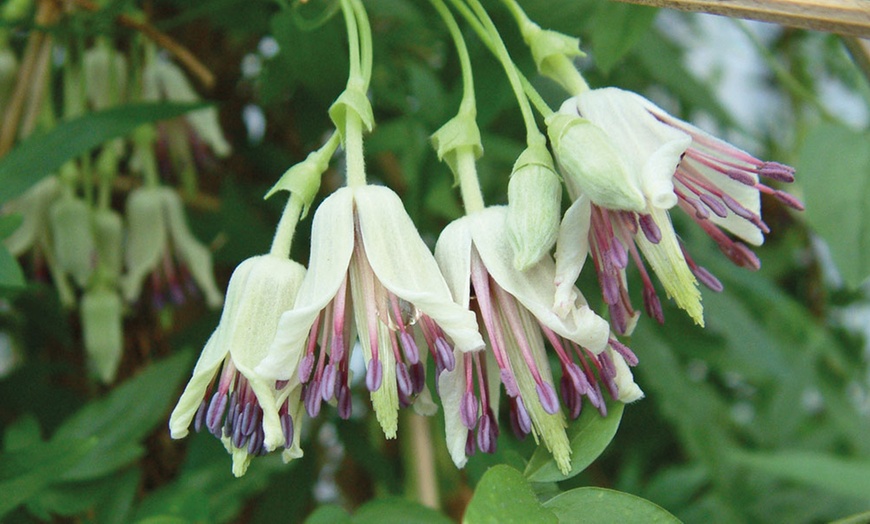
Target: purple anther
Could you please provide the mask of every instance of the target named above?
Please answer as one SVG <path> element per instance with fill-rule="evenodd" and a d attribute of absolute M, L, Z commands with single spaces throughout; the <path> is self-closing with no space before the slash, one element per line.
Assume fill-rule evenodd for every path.
<path fill-rule="evenodd" d="M 194 417 L 194 429 L 198 434 L 201 430 L 204 424 L 208 407 L 208 404 L 204 398 L 200 404 Z"/>
<path fill-rule="evenodd" d="M 588 382 L 582 370 L 575 363 L 571 362 L 569 365 L 565 366 L 564 373 L 568 377 L 577 393 L 581 395 L 585 393 L 589 386 Z"/>
<path fill-rule="evenodd" d="M 639 223 L 648 241 L 654 244 L 658 244 L 661 239 L 661 232 L 653 217 L 649 214 L 641 214 L 639 217 Z"/>
<path fill-rule="evenodd" d="M 597 382 L 591 385 L 593 386 L 588 390 L 586 395 L 592 405 L 600 411 L 601 407 L 604 403 L 601 393 L 600 387 Z"/>
<path fill-rule="evenodd" d="M 661 303 L 653 287 L 651 286 L 645 286 L 643 292 L 644 307 L 648 316 L 656 320 L 660 324 L 664 324 L 664 317 Z"/>
<path fill-rule="evenodd" d="M 732 211 L 737 215 L 751 222 L 754 222 L 759 219 L 756 214 L 746 208 L 729 195 L 723 193 L 722 198 L 723 203 Z"/>
<path fill-rule="evenodd" d="M 517 397 L 519 394 L 519 390 L 514 375 L 507 369 L 500 369 L 500 377 L 502 382 L 509 397 Z"/>
<path fill-rule="evenodd" d="M 549 383 L 541 382 L 536 385 L 536 390 L 542 406 L 547 413 L 554 414 L 558 412 L 559 408 L 559 403 L 557 395 L 553 387 Z"/>
<path fill-rule="evenodd" d="M 465 448 L 465 452 L 466 456 L 471 456 L 475 454 L 476 450 L 473 431 L 469 430 L 467 435 Z"/>
<path fill-rule="evenodd" d="M 447 342 L 442 335 L 435 339 L 436 353 L 442 364 L 447 371 L 453 371 L 455 367 L 455 358 L 453 354 L 453 349 Z"/>
<path fill-rule="evenodd" d="M 490 454 L 495 452 L 497 447 L 498 430 L 498 426 L 491 411 L 489 409 L 481 418 L 477 433 L 477 445 L 482 452 Z"/>
<path fill-rule="evenodd" d="M 413 401 L 411 397 L 400 390 L 397 390 L 397 394 L 399 403 L 399 407 L 403 409 L 409 407 Z"/>
<path fill-rule="evenodd" d="M 530 433 L 532 428 L 532 423 L 528 412 L 524 405 L 524 402 L 521 397 L 518 396 L 516 399 L 516 407 L 519 427 L 524 434 Z"/>
<path fill-rule="evenodd" d="M 690 197 L 686 197 L 685 200 L 688 203 L 694 208 L 696 217 L 703 220 L 709 218 L 709 212 L 708 208 L 701 203 L 698 199 Z"/>
<path fill-rule="evenodd" d="M 321 407 L 321 403 L 322 399 L 320 394 L 321 382 L 315 379 L 314 378 L 303 391 L 304 402 L 306 410 L 310 417 L 314 418 L 319 414 Z"/>
<path fill-rule="evenodd" d="M 349 388 L 346 383 L 342 382 L 339 387 L 338 394 L 338 411 L 340 418 L 345 420 L 349 419 L 352 413 L 352 401 Z"/>
<path fill-rule="evenodd" d="M 404 362 L 396 362 L 396 378 L 398 391 L 406 397 L 410 398 L 413 393 L 413 387 L 408 369 Z"/>
<path fill-rule="evenodd" d="M 333 336 L 331 343 L 331 352 L 330 356 L 332 361 L 335 362 L 341 361 L 344 357 L 345 348 L 344 347 L 344 338 L 342 333 L 336 332 Z"/>
<path fill-rule="evenodd" d="M 245 444 L 248 438 L 242 431 L 242 424 L 237 423 L 233 429 L 232 438 L 232 444 L 237 448 L 242 448 Z"/>
<path fill-rule="evenodd" d="M 625 334 L 627 330 L 628 325 L 625 311 L 621 304 L 617 304 L 613 305 L 608 305 L 608 309 L 610 316 L 610 320 L 614 330 L 620 334 Z"/>
<path fill-rule="evenodd" d="M 577 396 L 577 392 L 575 387 L 571 379 L 567 374 L 563 374 L 563 375 L 560 379 L 560 394 L 563 402 L 568 404 L 571 398 Z"/>
<path fill-rule="evenodd" d="M 226 395 L 216 391 L 209 404 L 206 419 L 206 426 L 212 434 L 214 434 L 220 438 L 219 431 L 224 413 L 228 400 Z"/>
<path fill-rule="evenodd" d="M 611 240 L 611 244 L 609 252 L 611 260 L 616 267 L 623 269 L 628 265 L 628 255 L 622 243 L 615 237 Z"/>
<path fill-rule="evenodd" d="M 610 338 L 609 343 L 610 347 L 620 355 L 629 366 L 636 366 L 638 363 L 638 359 L 631 349 L 614 338 Z"/>
<path fill-rule="evenodd" d="M 246 436 L 250 436 L 254 429 L 255 417 L 254 415 L 255 409 L 254 403 L 249 402 L 244 405 L 242 411 L 240 424 L 242 433 Z"/>
<path fill-rule="evenodd" d="M 621 218 L 623 223 L 627 229 L 632 235 L 636 234 L 638 230 L 638 226 L 635 212 L 621 210 L 616 212 Z"/>
<path fill-rule="evenodd" d="M 378 360 L 371 360 L 367 366 L 366 375 L 366 386 L 369 391 L 373 392 L 378 390 L 381 386 L 383 375 L 382 363 Z"/>
<path fill-rule="evenodd" d="M 728 212 L 727 208 L 718 200 L 714 197 L 708 194 L 704 193 L 699 196 L 699 197 L 704 204 L 718 216 L 722 218 L 727 216 Z"/>
<path fill-rule="evenodd" d="M 753 176 L 744 171 L 739 170 L 735 169 L 731 169 L 724 171 L 724 174 L 730 178 L 742 184 L 752 187 L 756 186 L 756 181 Z"/>
<path fill-rule="evenodd" d="M 615 365 L 609 353 L 603 352 L 596 357 L 601 365 L 601 375 L 609 377 L 615 377 L 616 373 Z"/>
<path fill-rule="evenodd" d="M 336 391 L 336 368 L 332 363 L 325 365 L 321 379 L 321 388 L 320 393 L 323 401 L 327 402 L 334 398 Z"/>
<path fill-rule="evenodd" d="M 247 449 L 248 454 L 253 455 L 259 455 L 263 446 L 264 442 L 264 432 L 260 426 L 249 438 L 248 442 Z"/>
<path fill-rule="evenodd" d="M 723 284 L 708 270 L 706 268 L 699 266 L 695 266 L 692 271 L 696 278 L 705 286 L 715 292 L 721 292 L 724 288 Z"/>
<path fill-rule="evenodd" d="M 611 372 L 603 372 L 606 370 L 602 369 L 602 373 L 600 373 L 601 380 L 604 384 L 610 395 L 612 399 L 616 400 L 618 397 L 618 388 L 615 382 L 616 373 L 614 368 Z M 611 368 L 613 366 L 612 361 L 610 364 Z"/>
<path fill-rule="evenodd" d="M 618 276 L 614 273 L 604 272 L 600 272 L 598 275 L 600 285 L 602 289 L 602 296 L 605 302 L 609 305 L 617 304 L 620 298 L 620 281 Z"/>
<path fill-rule="evenodd" d="M 795 169 L 789 166 L 776 162 L 765 162 L 758 170 L 759 174 L 766 177 L 783 182 L 789 183 L 794 182 L 794 177 Z"/>
<path fill-rule="evenodd" d="M 412 385 L 412 390 L 415 395 L 420 393 L 425 387 L 425 366 L 420 362 L 411 365 L 410 370 L 410 374 Z"/>
<path fill-rule="evenodd" d="M 800 211 L 804 211 L 805 207 L 803 203 L 795 197 L 783 191 L 779 190 L 775 190 L 772 195 L 781 202 L 790 207 L 796 210 Z"/>
<path fill-rule="evenodd" d="M 477 424 L 478 414 L 478 400 L 472 391 L 465 391 L 460 404 L 460 418 L 463 425 L 470 430 L 475 428 Z"/>
<path fill-rule="evenodd" d="M 298 375 L 300 382 L 304 384 L 308 382 L 311 376 L 314 367 L 315 359 L 313 354 L 309 353 L 304 356 L 300 362 L 298 369 Z"/>
<path fill-rule="evenodd" d="M 740 242 L 735 242 L 732 247 L 732 251 L 734 255 L 731 259 L 739 266 L 748 268 L 754 270 L 760 269 L 761 264 L 759 259 L 755 253 L 744 244 Z"/>
<path fill-rule="evenodd" d="M 292 445 L 293 440 L 294 436 L 294 423 L 291 415 L 285 412 L 280 415 L 280 421 L 282 429 L 284 440 L 284 448 L 289 449 Z"/>
<path fill-rule="evenodd" d="M 419 363 L 419 350 L 413 337 L 409 331 L 404 331 L 400 333 L 400 342 L 405 356 L 412 365 Z"/>

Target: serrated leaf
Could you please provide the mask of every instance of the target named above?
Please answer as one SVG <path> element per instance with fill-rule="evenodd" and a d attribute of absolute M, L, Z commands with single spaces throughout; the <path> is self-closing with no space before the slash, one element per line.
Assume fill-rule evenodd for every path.
<path fill-rule="evenodd" d="M 500 465 L 492 468 L 486 473 L 478 484 L 473 497 L 466 510 L 463 520 L 463 524 L 556 524 L 558 520 L 555 514 L 541 505 L 536 496 L 532 487 L 518 470 L 504 465 Z"/>
<path fill-rule="evenodd" d="M 848 497 L 853 497 L 863 500 L 870 500 L 870 461 L 864 460 L 842 458 L 815 452 L 789 451 L 773 453 L 753 452 L 736 452 L 731 456 L 735 462 L 754 470 L 764 472 L 779 478 L 817 487 L 822 490 Z"/>
<path fill-rule="evenodd" d="M 374 500 L 360 507 L 354 515 L 352 520 L 354 524 L 451 524 L 451 520 L 442 514 L 432 509 L 411 501 L 397 497 L 388 497 Z"/>
<path fill-rule="evenodd" d="M 585 487 L 571 490 L 563 493 L 547 501 L 544 506 L 557 515 L 560 523 L 575 523 L 581 518 L 583 522 L 633 524 L 679 524 L 679 520 L 661 507 L 645 499 L 627 493 L 596 487 Z"/>
<path fill-rule="evenodd" d="M 141 103 L 121 106 L 102 111 L 88 113 L 68 121 L 63 121 L 46 133 L 33 135 L 19 144 L 0 160 L 0 203 L 16 198 L 37 182 L 69 160 L 86 153 L 104 142 L 126 135 L 142 124 L 177 117 L 196 109 L 200 109 L 208 105 L 203 103 L 172 104 L 166 103 Z"/>
<path fill-rule="evenodd" d="M 93 479 L 109 473 L 131 462 L 140 456 L 145 451 L 140 442 L 165 416 L 177 392 L 177 387 L 186 375 L 191 358 L 191 352 L 183 352 L 152 365 L 139 374 L 115 389 L 105 398 L 91 402 L 67 420 L 52 437 L 53 441 L 94 436 L 98 437 L 98 443 L 86 457 L 62 476 L 64 481 Z"/>
<path fill-rule="evenodd" d="M 39 443 L 10 452 L 0 454 L 0 516 L 7 513 L 53 482 L 57 481 L 59 474 L 76 464 L 90 451 L 96 447 L 96 439 L 67 439 L 46 443 Z"/>
<path fill-rule="evenodd" d="M 575 476 L 581 472 L 601 454 L 613 438 L 619 426 L 624 408 L 624 404 L 618 402 L 608 405 L 608 417 L 601 417 L 598 411 L 587 404 L 579 418 L 571 423 L 567 431 L 572 452 L 571 457 L 571 472 L 567 475 L 563 475 L 547 449 L 543 446 L 539 446 L 529 461 L 524 474 L 529 480 L 537 482 L 551 482 L 564 480 Z"/>
<path fill-rule="evenodd" d="M 814 129 L 807 136 L 801 151 L 797 169 L 800 182 L 805 189 L 806 218 L 814 230 L 825 239 L 830 247 L 832 256 L 847 286 L 854 289 L 870 275 L 870 134 L 855 132 L 841 125 L 825 124 Z"/>
<path fill-rule="evenodd" d="M 617 2 L 601 2 L 589 24 L 591 44 L 590 48 L 597 67 L 606 74 L 610 72 L 635 45 L 650 27 L 658 12 L 656 8 Z"/>

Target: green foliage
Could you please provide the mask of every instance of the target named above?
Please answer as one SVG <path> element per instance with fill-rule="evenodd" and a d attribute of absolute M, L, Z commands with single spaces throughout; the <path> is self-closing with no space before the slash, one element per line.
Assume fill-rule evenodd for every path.
<path fill-rule="evenodd" d="M 590 522 L 635 524 L 654 523 L 669 524 L 680 523 L 678 519 L 660 507 L 642 498 L 629 494 L 607 489 L 587 487 L 569 490 L 545 502 L 544 506 L 554 512 L 561 523 L 575 522 L 579 519 Z"/>
<path fill-rule="evenodd" d="M 521 473 L 517 470 L 505 465 L 491 467 L 479 482 L 474 495 L 466 510 L 463 522 L 467 524 L 505 523 L 510 524 L 554 524 L 558 522 L 556 516 L 539 502 L 531 486 Z"/>

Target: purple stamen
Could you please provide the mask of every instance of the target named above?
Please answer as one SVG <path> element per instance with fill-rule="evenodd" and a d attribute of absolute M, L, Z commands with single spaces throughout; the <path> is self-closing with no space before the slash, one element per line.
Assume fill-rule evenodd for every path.
<path fill-rule="evenodd" d="M 321 393 L 320 395 L 321 382 L 314 378 L 303 391 L 305 407 L 310 417 L 314 418 L 319 414 L 321 407 Z"/>
<path fill-rule="evenodd" d="M 619 268 L 623 269 L 627 266 L 628 260 L 628 255 L 623 245 L 615 236 L 611 241 L 609 250 L 612 263 Z"/>
<path fill-rule="evenodd" d="M 216 391 L 209 404 L 206 419 L 206 426 L 212 434 L 217 435 L 228 401 L 227 395 Z"/>
<path fill-rule="evenodd" d="M 803 203 L 795 197 L 783 191 L 779 190 L 775 190 L 772 194 L 777 199 L 781 202 L 790 207 L 798 211 L 804 211 L 805 208 Z"/>
<path fill-rule="evenodd" d="M 413 393 L 413 387 L 410 375 L 407 367 L 404 362 L 396 362 L 396 376 L 398 389 L 400 393 L 409 398 Z"/>
<path fill-rule="evenodd" d="M 532 423 L 528 412 L 524 405 L 522 398 L 518 396 L 515 400 L 517 415 L 517 420 L 520 430 L 525 434 L 531 433 Z"/>
<path fill-rule="evenodd" d="M 743 171 L 736 169 L 730 169 L 722 171 L 724 174 L 734 180 L 742 184 L 752 187 L 756 186 L 756 180 L 749 174 Z"/>
<path fill-rule="evenodd" d="M 373 358 L 371 359 L 367 367 L 366 374 L 366 387 L 371 392 L 377 391 L 381 386 L 383 375 L 383 371 L 381 362 Z"/>
<path fill-rule="evenodd" d="M 313 353 L 307 353 L 300 362 L 298 370 L 298 374 L 300 382 L 304 384 L 308 382 L 311 376 L 314 367 L 315 359 Z"/>
<path fill-rule="evenodd" d="M 743 206 L 728 194 L 722 194 L 722 200 L 729 209 L 739 216 L 754 223 L 755 221 L 760 219 L 757 215 Z"/>
<path fill-rule="evenodd" d="M 614 338 L 610 338 L 609 343 L 610 347 L 620 355 L 625 361 L 629 366 L 636 366 L 638 363 L 638 359 L 631 349 L 620 342 Z"/>
<path fill-rule="evenodd" d="M 350 418 L 352 411 L 352 401 L 349 388 L 345 382 L 342 382 L 339 387 L 338 396 L 338 409 L 339 415 L 342 419 L 346 420 Z"/>
<path fill-rule="evenodd" d="M 721 218 L 726 217 L 728 213 L 727 208 L 718 200 L 714 197 L 706 193 L 702 193 L 699 197 L 704 204 L 715 214 Z"/>
<path fill-rule="evenodd" d="M 498 435 L 498 426 L 490 409 L 481 417 L 477 433 L 477 445 L 482 452 L 490 454 L 496 452 L 496 447 Z"/>
<path fill-rule="evenodd" d="M 465 452 L 466 456 L 471 456 L 475 454 L 476 449 L 475 445 L 473 431 L 469 430 L 466 440 Z"/>
<path fill-rule="evenodd" d="M 247 448 L 247 452 L 252 455 L 257 455 L 261 454 L 261 448 L 263 447 L 264 439 L 264 433 L 261 427 L 251 435 L 250 435 Z"/>
<path fill-rule="evenodd" d="M 639 217 L 639 222 L 646 238 L 653 244 L 658 244 L 662 238 L 660 229 L 650 214 L 641 214 Z"/>
<path fill-rule="evenodd" d="M 442 364 L 447 371 L 452 371 L 455 367 L 455 358 L 453 354 L 453 351 L 449 344 L 443 336 L 438 336 L 435 341 L 436 352 Z"/>
<path fill-rule="evenodd" d="M 200 432 L 205 421 L 208 404 L 204 398 L 200 404 L 199 408 L 198 408 L 194 418 L 194 426 L 195 432 L 199 433 Z"/>
<path fill-rule="evenodd" d="M 425 388 L 425 368 L 421 362 L 416 363 L 411 365 L 410 370 L 410 374 L 413 394 L 418 394 Z"/>
<path fill-rule="evenodd" d="M 241 432 L 246 436 L 250 436 L 253 431 L 255 419 L 254 418 L 254 403 L 246 403 L 242 410 L 240 426 L 241 426 Z"/>
<path fill-rule="evenodd" d="M 795 171 L 792 167 L 776 162 L 765 162 L 758 170 L 760 175 L 782 182 L 789 183 L 794 182 L 794 175 Z"/>
<path fill-rule="evenodd" d="M 580 394 L 576 389 L 571 379 L 567 376 L 563 375 L 560 381 L 560 393 L 571 418 L 575 419 L 579 416 L 582 406 L 582 400 Z"/>
<path fill-rule="evenodd" d="M 664 324 L 664 317 L 661 303 L 653 287 L 644 285 L 643 296 L 644 305 L 647 315 L 656 320 L 660 324 Z"/>
<path fill-rule="evenodd" d="M 721 292 L 724 288 L 723 284 L 708 270 L 705 268 L 700 266 L 696 266 L 691 268 L 694 275 L 699 281 L 714 292 Z"/>
<path fill-rule="evenodd" d="M 321 379 L 322 381 L 321 389 L 320 393 L 323 401 L 329 401 L 335 396 L 336 388 L 336 368 L 332 363 L 325 365 Z"/>
<path fill-rule="evenodd" d="M 554 389 L 549 383 L 541 381 L 536 386 L 536 391 L 542 406 L 547 413 L 554 414 L 559 411 L 559 405 L 558 398 Z"/>
<path fill-rule="evenodd" d="M 463 395 L 460 406 L 460 417 L 464 426 L 470 430 L 474 428 L 477 424 L 478 414 L 478 400 L 472 391 L 466 391 Z"/>
<path fill-rule="evenodd" d="M 232 435 L 232 444 L 237 448 L 242 448 L 245 444 L 248 438 L 242 431 L 242 424 L 236 422 Z"/>
<path fill-rule="evenodd" d="M 280 419 L 284 441 L 284 448 L 289 449 L 292 445 L 294 434 L 294 425 L 292 417 L 289 413 L 286 412 L 286 406 L 280 416 Z"/>
<path fill-rule="evenodd" d="M 517 397 L 519 394 L 519 390 L 514 375 L 507 369 L 500 369 L 500 377 L 502 382 L 509 397 Z"/>
<path fill-rule="evenodd" d="M 411 364 L 417 364 L 419 361 L 419 350 L 412 335 L 409 331 L 402 331 L 399 338 L 405 356 Z"/>

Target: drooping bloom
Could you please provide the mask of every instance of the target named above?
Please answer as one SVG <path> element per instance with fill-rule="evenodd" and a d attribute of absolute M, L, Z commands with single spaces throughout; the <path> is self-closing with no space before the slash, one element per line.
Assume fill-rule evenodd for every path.
<path fill-rule="evenodd" d="M 205 428 L 223 441 L 228 451 L 233 454 L 233 471 L 236 476 L 243 476 L 251 458 L 283 445 L 286 449 L 298 444 L 298 438 L 293 435 L 294 416 L 298 422 L 298 397 L 295 405 L 287 399 L 279 406 L 276 400 L 274 381 L 263 378 L 254 371 L 255 366 L 263 359 L 276 331 L 280 315 L 291 308 L 305 273 L 301 264 L 272 254 L 249 258 L 236 268 L 229 283 L 226 303 L 218 326 L 207 342 L 195 367 L 191 378 L 172 413 L 169 423 L 171 435 L 175 439 L 186 437 L 192 422 L 196 431 Z"/>
<path fill-rule="evenodd" d="M 759 176 L 786 183 L 794 180 L 794 169 L 774 162 L 765 162 L 670 115 L 641 96 L 615 88 L 590 90 L 566 101 L 558 113 L 548 121 L 548 130 L 573 203 L 563 219 L 557 250 L 557 292 L 555 309 L 562 312 L 572 301 L 574 284 L 588 252 L 592 259 L 613 326 L 620 333 L 630 332 L 637 315 L 628 297 L 625 270 L 630 258 L 638 268 L 642 278 L 645 311 L 662 323 L 661 304 L 640 254 L 645 258 L 671 298 L 699 324 L 704 325 L 698 281 L 718 292 L 722 284 L 706 269 L 697 265 L 685 250 L 672 225 L 669 210 L 677 206 L 687 213 L 736 265 L 756 269 L 760 266 L 756 255 L 741 241 L 732 239 L 723 230 L 751 244 L 760 245 L 769 229 L 760 216 L 760 193 L 770 194 L 792 208 L 803 209 L 794 197 L 759 182 Z"/>
<path fill-rule="evenodd" d="M 255 370 L 262 375 L 278 381 L 298 380 L 302 385 L 301 398 L 310 416 L 318 415 L 323 401 L 336 401 L 340 417 L 350 417 L 349 362 L 354 333 L 358 333 L 366 364 L 365 382 L 371 396 L 378 420 L 388 438 L 394 438 L 397 430 L 397 409 L 424 392 L 424 365 L 414 337 L 415 328 L 419 328 L 439 369 L 454 369 L 455 363 L 451 343 L 462 352 L 479 350 L 484 345 L 473 314 L 455 303 L 432 255 L 420 237 L 397 195 L 387 188 L 375 186 L 341 188 L 321 203 L 313 220 L 309 268 L 293 308 L 282 315 L 276 335 L 268 354 Z"/>
<path fill-rule="evenodd" d="M 174 189 L 166 187 L 142 187 L 131 192 L 128 198 L 126 212 L 128 227 L 127 245 L 125 253 L 127 272 L 122 281 L 122 286 L 126 300 L 133 301 L 139 297 L 146 277 L 150 276 L 155 302 L 161 304 L 165 298 L 166 293 L 175 304 L 183 301 L 185 285 L 192 279 L 203 294 L 208 307 L 215 308 L 221 305 L 223 298 L 214 279 L 211 254 L 208 248 L 194 237 L 187 224 L 181 199 Z"/>
<path fill-rule="evenodd" d="M 545 343 L 549 342 L 556 354 L 562 371 L 560 385 L 562 404 L 573 419 L 580 415 L 583 395 L 604 414 L 606 409 L 600 386 L 602 382 L 614 399 L 629 403 L 643 395 L 634 383 L 626 362 L 634 364 L 637 360 L 631 351 L 612 337 L 607 322 L 592 311 L 577 290 L 570 308 L 561 318 L 552 311 L 555 267 L 549 256 L 525 271 L 515 270 L 507 223 L 507 208 L 491 207 L 457 220 L 443 231 L 436 247 L 436 257 L 457 302 L 476 311 L 486 330 L 488 351 L 457 354 L 456 369 L 440 374 L 439 389 L 444 404 L 448 447 L 454 462 L 461 467 L 476 447 L 485 452 L 494 452 L 497 435 L 498 385 L 500 381 L 508 396 L 512 429 L 521 438 L 530 433 L 543 440 L 564 472 L 570 469 L 570 449 Z"/>

